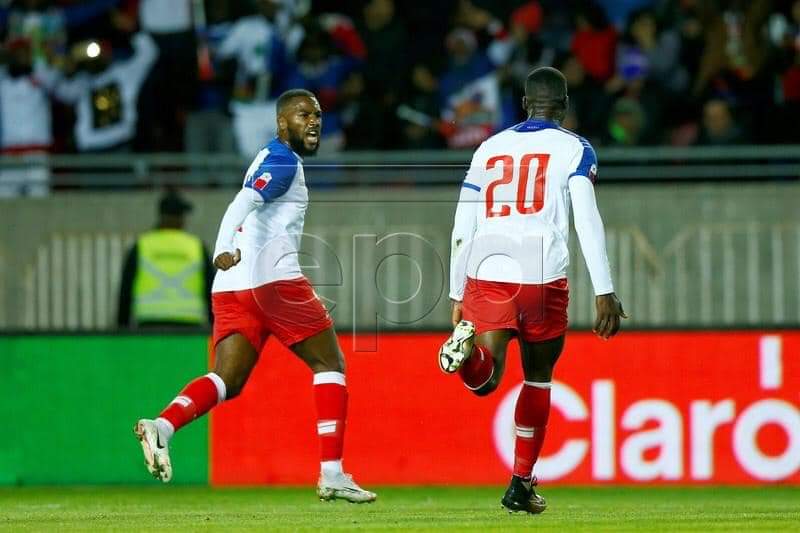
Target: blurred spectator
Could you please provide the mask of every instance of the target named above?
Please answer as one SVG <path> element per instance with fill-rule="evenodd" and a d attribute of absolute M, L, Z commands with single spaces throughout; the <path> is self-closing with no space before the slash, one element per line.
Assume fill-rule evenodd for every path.
<path fill-rule="evenodd" d="M 0 146 L 3 155 L 23 155 L 49 152 L 53 143 L 51 110 L 48 93 L 54 88 L 59 75 L 40 59 L 34 64 L 32 43 L 24 38 L 17 38 L 8 42 L 3 52 L 5 64 L 0 67 Z M 0 169 L 0 197 L 23 195 L 41 196 L 47 194 L 49 187 L 49 169 L 44 165 L 40 166 L 32 164 L 20 169 L 8 168 Z"/>
<path fill-rule="evenodd" d="M 397 111 L 398 117 L 402 119 L 401 125 L 403 140 L 402 148 L 409 149 L 433 149 L 443 147 L 442 124 L 438 117 L 441 111 L 438 97 L 439 81 L 433 73 L 433 68 L 423 63 L 419 63 L 413 67 L 411 75 L 411 87 L 405 103 L 399 106 Z"/>
<path fill-rule="evenodd" d="M 72 55 L 77 70 L 71 78 L 60 83 L 56 94 L 63 100 L 75 105 L 77 117 L 74 131 L 76 146 L 80 152 L 114 151 L 129 151 L 136 132 L 138 117 L 137 103 L 141 87 L 157 58 L 158 50 L 153 40 L 148 34 L 140 33 L 133 38 L 133 55 L 127 59 L 114 60 L 109 46 L 105 42 L 87 41 L 74 45 Z"/>
<path fill-rule="evenodd" d="M 491 63 L 485 53 L 478 48 L 476 37 L 472 31 L 464 28 L 457 28 L 447 36 L 446 45 L 449 57 L 449 69 L 441 76 L 439 89 L 443 120 L 446 124 L 445 135 L 449 146 L 455 148 L 467 148 L 477 146 L 493 133 L 500 121 L 500 94 L 498 81 Z"/>
<path fill-rule="evenodd" d="M 766 24 L 770 11 L 770 0 L 729 0 L 721 11 L 710 12 L 706 26 L 706 44 L 694 88 L 693 95 L 704 100 L 711 97 L 724 99 L 745 112 L 739 116 L 744 129 L 754 132 L 758 137 L 768 137 L 773 129 L 772 120 L 774 103 L 774 78 L 767 70 L 770 49 L 766 29 Z"/>
<path fill-rule="evenodd" d="M 316 22 L 307 17 L 306 22 L 306 27 L 314 24 L 318 24 L 328 36 L 335 52 L 344 56 L 359 60 L 364 60 L 366 56 L 366 47 L 353 22 L 350 18 L 340 13 L 323 13 L 318 16 Z"/>
<path fill-rule="evenodd" d="M 536 1 L 529 1 L 511 13 L 509 32 L 504 31 L 493 41 L 488 50 L 489 56 L 494 64 L 499 66 L 497 73 L 501 87 L 503 107 L 502 111 L 503 117 L 501 121 L 503 127 L 513 125 L 523 118 L 524 113 L 520 106 L 524 82 L 529 72 L 536 67 L 552 65 L 556 54 L 555 49 L 544 44 L 539 33 L 544 17 L 541 5 Z"/>
<path fill-rule="evenodd" d="M 610 145 L 625 146 L 639 146 L 642 133 L 646 125 L 644 112 L 638 101 L 627 97 L 622 97 L 615 102 L 611 110 L 606 138 L 606 144 Z"/>
<path fill-rule="evenodd" d="M 55 54 L 62 54 L 66 51 L 67 29 L 88 22 L 117 4 L 120 0 L 92 0 L 66 7 L 53 6 L 52 0 L 19 0 L 13 3 L 11 10 L 0 8 L 0 28 L 7 28 L 6 37 L 11 40 L 24 39 L 31 43 L 34 60 L 48 60 Z"/>
<path fill-rule="evenodd" d="M 260 150 L 265 142 L 275 134 L 275 121 L 274 100 L 286 86 L 286 77 L 289 72 L 286 48 L 276 25 L 276 20 L 281 8 L 279 0 L 257 0 L 258 13 L 237 21 L 216 49 L 215 57 L 220 60 L 233 59 L 236 65 L 232 89 L 231 111 L 233 115 L 234 133 L 240 154 L 251 156 Z"/>
<path fill-rule="evenodd" d="M 198 23 L 198 34 L 199 76 L 197 109 L 189 113 L 186 124 L 185 135 L 185 148 L 187 152 L 235 152 L 235 145 L 231 121 L 228 110 L 234 74 L 230 62 L 221 61 L 217 52 L 221 43 L 227 38 L 233 28 L 231 4 L 225 0 L 205 0 L 202 13 L 195 13 L 200 19 Z"/>
<path fill-rule="evenodd" d="M 274 21 L 279 34 L 285 45 L 290 59 L 293 59 L 300 44 L 304 36 L 304 30 L 302 25 L 299 21 L 309 16 L 309 12 L 311 9 L 311 0 L 277 0 L 278 8 Z"/>
<path fill-rule="evenodd" d="M 502 19 L 497 16 L 498 13 L 504 19 L 507 15 L 504 10 L 499 8 L 498 1 L 490 2 L 485 3 L 489 5 L 479 5 L 482 3 L 477 0 L 459 0 L 453 18 L 453 26 L 456 28 L 464 28 L 470 30 L 478 37 L 481 48 L 492 37 L 496 37 L 499 32 L 503 31 Z"/>
<path fill-rule="evenodd" d="M 743 144 L 746 140 L 743 130 L 735 121 L 730 106 L 724 100 L 718 99 L 712 99 L 705 104 L 703 108 L 702 127 L 701 133 L 697 144 L 704 145 L 726 145 Z"/>
<path fill-rule="evenodd" d="M 143 120 L 140 127 L 142 147 L 152 151 L 182 151 L 186 116 L 196 105 L 195 97 L 197 93 L 198 67 L 197 44 L 194 31 L 193 6 L 198 10 L 203 10 L 203 0 L 139 0 L 139 24 L 141 29 L 152 36 L 158 48 L 158 59 L 142 91 L 141 105 Z"/>
<path fill-rule="evenodd" d="M 745 89 L 744 85 L 753 80 L 759 75 L 767 59 L 768 46 L 764 29 L 769 16 L 770 0 L 731 0 L 726 3 L 726 8 L 720 11 L 709 11 L 705 29 L 706 43 L 697 78 L 694 85 L 694 94 L 699 95 L 708 89 L 736 91 Z"/>
<path fill-rule="evenodd" d="M 408 2 L 401 3 L 398 10 L 402 17 L 408 34 L 412 37 L 408 41 L 408 60 L 411 65 L 425 64 L 432 69 L 432 73 L 438 74 L 444 60 L 442 50 L 446 35 L 450 30 L 448 24 L 443 22 L 442 14 L 452 13 L 457 8 L 458 0 L 427 0 L 423 2 L 414 2 L 410 9 Z"/>
<path fill-rule="evenodd" d="M 543 13 L 539 2 L 531 1 L 516 9 L 511 15 L 508 33 L 503 31 L 492 43 L 488 50 L 489 56 L 494 64 L 505 66 L 506 76 L 513 82 L 522 82 L 532 68 L 552 62 L 553 50 L 548 48 L 545 54 L 545 48 L 538 35 L 542 25 Z"/>
<path fill-rule="evenodd" d="M 238 101 L 264 101 L 278 95 L 284 87 L 281 77 L 286 74 L 287 62 L 285 45 L 274 22 L 279 9 L 279 2 L 275 0 L 257 0 L 258 13 L 241 19 L 235 23 L 228 34 L 216 49 L 216 56 L 220 59 L 235 59 L 237 67 L 232 96 Z"/>
<path fill-rule="evenodd" d="M 390 149 L 396 147 L 400 140 L 398 136 L 399 127 L 395 114 L 395 110 L 402 95 L 409 73 L 407 61 L 407 41 L 405 29 L 397 18 L 394 0 L 372 0 L 367 2 L 363 10 L 363 24 L 359 29 L 366 48 L 366 57 L 363 69 L 364 89 L 359 103 L 358 118 L 347 134 L 348 146 L 376 149 Z"/>
<path fill-rule="evenodd" d="M 800 130 L 797 126 L 800 121 L 800 0 L 793 0 L 783 12 L 777 12 L 771 17 L 769 26 L 771 39 L 777 50 L 776 63 L 778 67 L 780 79 L 778 103 L 778 108 L 774 122 L 777 134 L 771 141 L 776 142 L 800 142 Z"/>
<path fill-rule="evenodd" d="M 575 2 L 566 2 L 562 0 L 536 0 L 541 4 L 544 18 L 540 30 L 541 40 L 549 46 L 554 48 L 559 54 L 568 52 L 571 46 L 574 29 L 574 18 Z"/>
<path fill-rule="evenodd" d="M 680 63 L 681 42 L 679 36 L 674 30 L 660 29 L 654 11 L 642 10 L 632 14 L 625 34 L 618 47 L 616 60 L 617 64 L 617 73 L 625 83 L 637 81 L 651 81 L 659 87 L 673 94 L 683 92 L 688 86 L 688 74 Z"/>
<path fill-rule="evenodd" d="M 293 17 L 303 14 L 304 8 L 300 5 L 278 0 L 256 0 L 257 14 L 238 20 L 219 47 L 216 54 L 220 59 L 235 58 L 237 65 L 231 106 L 235 136 L 240 153 L 251 156 L 263 147 L 264 142 L 275 135 L 275 109 L 274 100 L 283 90 L 307 83 L 317 87 L 325 86 L 327 93 L 333 92 L 342 95 L 349 95 L 361 80 L 348 81 L 338 93 L 334 87 L 348 79 L 342 76 L 365 54 L 364 45 L 350 20 L 341 15 L 329 13 L 318 16 L 305 27 L 296 25 Z M 329 136 L 322 150 L 338 150 L 345 144 L 340 118 L 345 101 L 337 102 L 320 96 L 325 116 L 323 123 L 323 135 Z M 303 51 L 304 42 L 311 48 L 314 41 L 324 42 L 319 63 L 306 69 L 308 77 L 299 72 L 299 63 L 305 60 L 308 67 L 308 51 Z M 325 81 L 320 86 L 320 77 L 326 77 Z M 350 109 L 351 118 L 355 111 Z"/>
<path fill-rule="evenodd" d="M 23 0 L 15 3 L 13 8 L 8 12 L 0 16 L 0 26 L 7 27 L 7 38 L 11 41 L 23 39 L 30 43 L 34 57 L 41 59 L 49 57 L 53 52 L 63 52 L 66 44 L 66 23 L 64 15 L 61 9 L 49 6 L 50 2 L 46 0 Z"/>
<path fill-rule="evenodd" d="M 0 37 L 27 40 L 37 62 L 47 60 L 58 66 L 70 44 L 88 37 L 97 42 L 105 56 L 127 49 L 131 34 L 140 28 L 153 34 L 160 50 L 159 61 L 139 94 L 137 150 L 230 151 L 233 136 L 240 152 L 252 156 L 274 132 L 274 97 L 291 84 L 318 91 L 325 113 L 325 149 L 419 147 L 472 147 L 494 131 L 520 120 L 520 88 L 527 72 L 538 66 L 554 64 L 569 72 L 573 106 L 566 121 L 595 142 L 647 144 L 666 141 L 682 144 L 696 142 L 703 122 L 703 102 L 722 100 L 734 111 L 734 123 L 753 142 L 800 142 L 800 0 L 428 0 L 423 3 L 377 0 L 336 2 L 331 0 L 55 0 L 0 0 Z M 70 145 L 71 118 L 57 101 L 53 104 L 52 146 L 57 150 Z M 612 113 L 615 100 L 627 99 Z"/>
<path fill-rule="evenodd" d="M 573 131 L 578 131 L 583 136 L 600 144 L 605 135 L 608 121 L 608 111 L 612 104 L 612 97 L 604 91 L 602 86 L 587 75 L 581 62 L 574 55 L 568 55 L 555 64 L 566 77 L 569 88 L 569 111 L 564 126 Z"/>
<path fill-rule="evenodd" d="M 714 10 L 709 3 L 702 0 L 682 0 L 678 1 L 666 0 L 661 2 L 661 6 L 658 10 L 660 23 L 662 27 L 671 29 L 677 33 L 681 44 L 681 51 L 679 61 L 691 79 L 695 79 L 703 52 L 705 44 L 704 24 Z"/>
<path fill-rule="evenodd" d="M 118 304 L 118 327 L 169 326 L 200 326 L 208 324 L 212 320 L 211 301 L 211 286 L 214 274 L 210 255 L 200 239 L 184 230 L 186 214 L 192 210 L 192 205 L 174 191 L 169 191 L 160 199 L 158 212 L 159 216 L 156 228 L 139 236 L 135 245 L 128 251 L 121 276 Z"/>
<path fill-rule="evenodd" d="M 674 103 L 688 86 L 688 75 L 679 63 L 680 51 L 680 39 L 674 31 L 659 29 L 655 13 L 647 9 L 632 14 L 625 32 L 617 47 L 615 76 L 606 83 L 605 88 L 610 94 L 623 95 L 638 101 L 645 115 L 645 127 L 641 134 L 639 141 L 646 144 L 661 141 L 664 119 L 671 118 L 671 108 L 685 106 L 685 103 Z"/>
<path fill-rule="evenodd" d="M 354 121 L 356 106 L 355 105 L 363 90 L 363 78 L 359 69 L 360 63 L 355 57 L 343 55 L 335 50 L 330 35 L 320 26 L 313 24 L 306 27 L 306 33 L 297 55 L 297 62 L 287 80 L 287 86 L 307 89 L 317 95 L 324 114 L 321 144 L 321 151 L 338 151 L 346 145 L 345 127 Z"/>
<path fill-rule="evenodd" d="M 794 57 L 800 47 L 800 0 L 791 1 L 787 9 L 775 12 L 770 16 L 769 23 L 769 32 L 771 40 L 778 50 Z"/>
<path fill-rule="evenodd" d="M 575 17 L 576 30 L 572 40 L 571 51 L 580 61 L 588 75 L 597 81 L 606 82 L 614 73 L 614 63 L 617 40 L 617 31 L 610 25 L 602 8 L 592 1 L 588 1 L 577 10 Z"/>
<path fill-rule="evenodd" d="M 656 2 L 655 0 L 597 0 L 604 10 L 607 18 L 614 25 L 619 28 L 625 28 L 626 22 L 630 23 L 630 15 L 635 12 L 644 9 L 653 7 Z"/>
<path fill-rule="evenodd" d="M 469 83 L 486 75 L 493 72 L 493 66 L 484 52 L 478 48 L 477 39 L 471 30 L 463 28 L 456 28 L 448 35 L 445 42 L 449 63 L 448 68 L 443 74 L 440 81 L 440 102 L 445 105 L 450 97 L 463 88 Z"/>

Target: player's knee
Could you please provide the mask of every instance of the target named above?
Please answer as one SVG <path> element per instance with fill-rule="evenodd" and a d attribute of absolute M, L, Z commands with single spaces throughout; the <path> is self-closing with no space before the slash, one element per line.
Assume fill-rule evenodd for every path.
<path fill-rule="evenodd" d="M 345 373 L 345 364 L 343 354 L 339 352 L 319 356 L 308 362 L 311 369 L 314 373 L 325 372 L 336 372 Z"/>
<path fill-rule="evenodd" d="M 527 381 L 531 381 L 541 383 L 547 383 L 552 381 L 552 377 L 553 369 L 550 365 L 546 367 L 532 369 L 530 372 L 526 373 L 525 378 Z"/>
<path fill-rule="evenodd" d="M 341 359 L 335 360 L 324 360 L 316 361 L 310 364 L 311 369 L 314 373 L 327 372 L 337 372 L 344 373 L 345 369 L 343 359 L 339 358 Z"/>

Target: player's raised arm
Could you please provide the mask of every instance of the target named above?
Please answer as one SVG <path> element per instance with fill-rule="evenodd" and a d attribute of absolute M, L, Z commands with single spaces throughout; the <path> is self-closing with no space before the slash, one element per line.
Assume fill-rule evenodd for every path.
<path fill-rule="evenodd" d="M 476 229 L 476 210 L 479 202 L 481 189 L 471 166 L 462 185 L 456 210 L 451 238 L 450 279 L 450 290 L 449 295 L 453 303 L 452 308 L 452 320 L 454 326 L 461 320 L 461 306 L 467 275 L 467 268 L 470 245 Z"/>
<path fill-rule="evenodd" d="M 621 318 L 627 318 L 614 291 L 605 243 L 604 227 L 596 202 L 593 181 L 597 173 L 596 157 L 593 148 L 584 140 L 582 152 L 579 154 L 576 169 L 569 178 L 569 188 L 575 228 L 596 296 L 596 318 L 593 331 L 603 339 L 608 339 L 618 332 Z"/>

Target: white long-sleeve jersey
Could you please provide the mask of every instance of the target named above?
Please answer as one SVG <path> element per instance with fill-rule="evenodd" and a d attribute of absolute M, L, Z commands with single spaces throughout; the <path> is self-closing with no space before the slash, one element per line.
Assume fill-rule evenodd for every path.
<path fill-rule="evenodd" d="M 213 258 L 224 252 L 232 253 L 238 248 L 241 253 L 241 262 L 226 271 L 218 270 L 212 288 L 212 292 L 236 291 L 254 288 L 275 281 L 302 277 L 298 256 L 308 201 L 308 192 L 305 182 L 301 158 L 284 143 L 275 138 L 257 155 L 246 172 L 242 188 L 228 207 L 220 225 Z"/>
<path fill-rule="evenodd" d="M 456 212 L 451 245 L 450 296 L 453 300 L 462 300 L 466 278 L 530 284 L 543 284 L 565 277 L 569 259 L 568 246 L 570 202 L 574 211 L 574 223 L 596 295 L 607 294 L 614 291 L 606 251 L 603 225 L 595 202 L 593 184 L 597 176 L 597 160 L 594 150 L 588 141 L 552 122 L 531 119 L 492 136 L 476 150 L 462 187 Z"/>

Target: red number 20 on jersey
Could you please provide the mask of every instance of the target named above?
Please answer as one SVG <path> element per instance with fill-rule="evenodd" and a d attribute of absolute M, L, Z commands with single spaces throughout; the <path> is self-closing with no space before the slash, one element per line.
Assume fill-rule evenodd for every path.
<path fill-rule="evenodd" d="M 517 193 L 515 205 L 518 213 L 523 215 L 536 213 L 543 208 L 547 167 L 549 163 L 550 154 L 524 154 L 519 165 L 519 174 L 517 181 Z M 499 155 L 491 158 L 487 161 L 486 170 L 490 170 L 502 164 L 502 176 L 488 185 L 486 191 L 486 218 L 495 217 L 509 216 L 511 212 L 511 206 L 507 204 L 501 204 L 495 205 L 494 198 L 495 188 L 501 185 L 511 184 L 514 180 L 514 171 L 516 167 L 512 155 Z M 534 179 L 533 196 L 531 200 L 526 199 L 531 163 L 536 158 L 536 173 Z"/>

